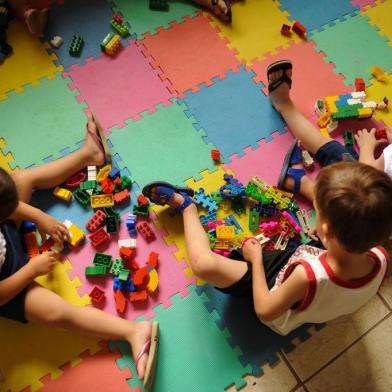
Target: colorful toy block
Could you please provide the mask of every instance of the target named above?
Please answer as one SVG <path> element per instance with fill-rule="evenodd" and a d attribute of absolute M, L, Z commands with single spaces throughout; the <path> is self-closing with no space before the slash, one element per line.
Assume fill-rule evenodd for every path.
<path fill-rule="evenodd" d="M 126 226 L 128 231 L 130 235 L 136 235 L 136 215 L 134 215 L 130 213 L 126 219 Z"/>
<path fill-rule="evenodd" d="M 344 139 L 345 146 L 353 146 L 354 144 L 354 139 L 353 132 L 351 131 L 345 131 L 343 135 Z"/>
<path fill-rule="evenodd" d="M 139 216 L 144 217 L 148 217 L 149 215 L 149 208 L 144 206 L 134 205 L 132 211 L 133 214 Z"/>
<path fill-rule="evenodd" d="M 285 211 L 283 211 L 282 214 L 282 216 L 286 219 L 296 232 L 300 233 L 301 231 L 302 233 L 302 229 L 295 220 L 290 214 L 289 212 Z"/>
<path fill-rule="evenodd" d="M 307 215 L 307 213 L 305 210 L 301 209 L 296 212 L 296 215 L 303 231 L 306 233 L 311 229 L 311 225 Z"/>
<path fill-rule="evenodd" d="M 108 269 L 111 267 L 112 261 L 112 256 L 110 255 L 98 252 L 96 252 L 93 260 L 93 264 L 96 265 L 103 265 L 107 267 Z"/>
<path fill-rule="evenodd" d="M 149 274 L 148 273 L 148 268 L 145 266 L 134 272 L 133 277 L 133 281 L 134 285 L 139 286 L 140 286 L 147 283 Z"/>
<path fill-rule="evenodd" d="M 121 314 L 124 313 L 124 312 L 126 308 L 126 298 L 121 290 L 116 290 L 114 293 L 115 302 L 116 304 L 116 308 L 117 312 Z"/>
<path fill-rule="evenodd" d="M 151 252 L 148 259 L 147 264 L 148 267 L 156 269 L 158 267 L 158 263 L 159 253 L 153 252 Z"/>
<path fill-rule="evenodd" d="M 128 248 L 136 248 L 136 239 L 132 238 L 128 238 L 130 239 L 126 239 L 118 240 L 118 246 L 119 248 L 123 247 Z"/>
<path fill-rule="evenodd" d="M 365 82 L 363 78 L 356 78 L 355 81 L 355 90 L 358 91 L 365 91 L 366 87 Z"/>
<path fill-rule="evenodd" d="M 314 160 L 307 150 L 302 150 L 301 153 L 303 164 L 306 168 L 310 168 L 313 166 L 314 162 Z"/>
<path fill-rule="evenodd" d="M 148 206 L 149 206 L 149 202 L 147 198 L 142 194 L 140 194 L 137 199 L 138 204 L 145 207 Z"/>
<path fill-rule="evenodd" d="M 102 182 L 105 178 L 107 178 L 110 171 L 111 171 L 112 167 L 109 163 L 108 165 L 106 165 L 100 169 L 97 175 L 97 180 L 98 182 Z"/>
<path fill-rule="evenodd" d="M 231 213 L 230 215 L 225 218 L 224 221 L 226 225 L 230 226 L 234 226 L 237 231 L 243 231 L 242 227 L 240 225 L 236 219 Z"/>
<path fill-rule="evenodd" d="M 96 181 L 97 173 L 96 166 L 90 165 L 92 166 L 87 166 L 87 177 L 88 181 Z"/>
<path fill-rule="evenodd" d="M 111 239 L 110 238 L 109 234 L 105 231 L 103 227 L 101 227 L 101 228 L 89 235 L 88 237 L 93 246 L 96 247 L 109 241 Z"/>
<path fill-rule="evenodd" d="M 74 188 L 78 188 L 81 182 L 85 181 L 87 176 L 86 175 L 84 172 L 79 172 L 77 173 L 68 179 L 66 180 L 65 185 L 69 188 L 73 189 Z"/>
<path fill-rule="evenodd" d="M 199 205 L 208 210 L 209 213 L 216 211 L 217 211 L 218 207 L 217 203 L 208 195 L 206 194 L 204 189 L 200 188 L 199 190 L 195 192 L 194 199 L 195 204 Z"/>
<path fill-rule="evenodd" d="M 120 192 L 116 193 L 114 196 L 114 203 L 116 204 L 120 204 L 127 200 L 130 200 L 130 194 L 128 190 L 129 189 L 125 189 Z"/>
<path fill-rule="evenodd" d="M 221 225 L 217 227 L 216 228 L 216 238 L 220 240 L 233 240 L 235 237 L 235 230 L 234 226 L 231 226 Z"/>
<path fill-rule="evenodd" d="M 63 223 L 68 229 L 70 238 L 69 242 L 72 246 L 76 246 L 80 244 L 85 238 L 85 233 L 76 225 L 70 221 L 66 219 Z"/>
<path fill-rule="evenodd" d="M 377 129 L 375 133 L 375 136 L 377 140 L 379 140 L 383 139 L 388 140 L 387 135 L 386 129 L 384 128 L 380 129 Z"/>
<path fill-rule="evenodd" d="M 90 190 L 95 188 L 97 184 L 98 183 L 94 180 L 90 180 L 92 181 L 85 181 L 80 184 L 79 189 L 82 190 Z"/>
<path fill-rule="evenodd" d="M 151 10 L 164 11 L 169 11 L 169 5 L 167 1 L 168 0 L 149 0 L 149 7 Z"/>
<path fill-rule="evenodd" d="M 248 223 L 249 230 L 251 230 L 253 232 L 257 230 L 259 225 L 260 219 L 260 214 L 256 209 L 252 208 L 249 211 L 249 225 Z"/>
<path fill-rule="evenodd" d="M 86 226 L 87 230 L 91 231 L 89 232 L 93 232 L 95 231 L 105 223 L 106 215 L 102 210 L 97 210 L 90 219 L 87 223 Z"/>
<path fill-rule="evenodd" d="M 283 24 L 280 31 L 282 35 L 287 36 L 291 36 L 291 27 L 289 25 Z"/>
<path fill-rule="evenodd" d="M 149 243 L 155 240 L 156 238 L 155 234 L 154 233 L 148 223 L 144 221 L 137 224 L 136 227 L 137 230 L 148 243 Z"/>
<path fill-rule="evenodd" d="M 306 38 L 306 33 L 307 29 L 300 23 L 301 22 L 295 21 L 292 26 L 292 30 L 300 37 L 304 39 Z"/>
<path fill-rule="evenodd" d="M 84 207 L 86 207 L 90 202 L 90 195 L 85 191 L 78 189 L 73 192 L 73 194 L 74 198 Z"/>
<path fill-rule="evenodd" d="M 114 205 L 114 200 L 113 195 L 109 194 L 111 195 L 102 194 L 104 195 L 92 195 L 90 198 L 90 203 L 92 208 L 96 208 L 109 207 Z"/>
<path fill-rule="evenodd" d="M 151 269 L 149 272 L 149 280 L 147 286 L 147 290 L 150 294 L 151 293 L 155 292 L 158 287 L 159 283 L 159 279 L 158 272 L 157 273 L 156 269 Z"/>
<path fill-rule="evenodd" d="M 110 273 L 117 276 L 119 275 L 120 271 L 124 269 L 124 264 L 122 260 L 120 259 L 116 259 L 114 260 L 113 261 L 110 269 Z"/>
<path fill-rule="evenodd" d="M 216 149 L 212 150 L 211 151 L 211 157 L 214 162 L 220 162 L 221 160 L 221 155 L 220 150 Z"/>
<path fill-rule="evenodd" d="M 23 221 L 21 225 L 21 229 L 23 233 L 34 232 L 37 230 L 37 225 L 30 221 Z"/>
<path fill-rule="evenodd" d="M 97 304 L 102 303 L 105 297 L 105 292 L 96 286 L 94 286 L 94 287 L 90 293 L 89 294 L 90 297 L 93 303 Z"/>
<path fill-rule="evenodd" d="M 39 246 L 39 252 L 42 253 L 49 251 L 51 251 L 55 244 L 52 238 L 48 238 L 46 241 Z"/>
<path fill-rule="evenodd" d="M 116 167 L 112 168 L 109 172 L 108 175 L 111 180 L 113 180 L 117 177 L 120 176 L 120 170 Z"/>
<path fill-rule="evenodd" d="M 102 276 L 107 274 L 107 267 L 103 265 L 97 265 L 95 266 L 87 266 L 85 269 L 85 275 L 88 276 Z"/>
<path fill-rule="evenodd" d="M 147 290 L 143 290 L 141 291 L 137 291 L 129 293 L 129 300 L 132 302 L 144 301 L 148 299 L 148 295 Z"/>
<path fill-rule="evenodd" d="M 56 187 L 53 191 L 53 195 L 59 199 L 64 201 L 68 202 L 71 200 L 72 196 L 72 192 L 64 188 L 58 187 Z"/>
<path fill-rule="evenodd" d="M 119 13 L 115 13 L 114 15 L 113 13 L 112 19 L 116 22 L 120 24 L 124 23 L 123 22 L 123 19 L 121 15 Z"/>
<path fill-rule="evenodd" d="M 110 23 L 111 27 L 122 37 L 127 37 L 130 33 L 128 27 L 123 23 L 119 23 L 112 19 Z"/>
<path fill-rule="evenodd" d="M 50 40 L 50 43 L 52 47 L 57 48 L 61 46 L 63 42 L 63 38 L 59 36 L 54 36 L 52 40 Z"/>
<path fill-rule="evenodd" d="M 36 232 L 29 232 L 24 234 L 24 240 L 28 256 L 31 258 L 40 254 Z"/>
<path fill-rule="evenodd" d="M 131 177 L 127 176 L 122 176 L 120 177 L 121 183 L 121 188 L 124 189 L 131 189 L 132 183 L 132 181 Z"/>
<path fill-rule="evenodd" d="M 388 74 L 381 68 L 377 66 L 373 66 L 371 69 L 371 73 L 377 80 L 381 82 L 386 83 L 388 79 Z"/>
<path fill-rule="evenodd" d="M 119 224 L 116 216 L 108 216 L 105 221 L 106 223 L 106 231 L 109 233 L 114 233 L 118 232 L 119 228 Z"/>
<path fill-rule="evenodd" d="M 119 269 L 118 275 L 118 279 L 123 282 L 127 281 L 130 273 L 130 271 L 126 269 L 121 269 L 120 271 Z"/>
<path fill-rule="evenodd" d="M 82 36 L 74 35 L 71 41 L 71 43 L 69 49 L 69 54 L 74 57 L 80 56 L 84 41 Z"/>
<path fill-rule="evenodd" d="M 101 43 L 101 50 L 108 55 L 113 56 L 115 55 L 122 46 L 121 41 L 121 39 L 119 35 L 113 33 L 109 33 L 104 39 Z"/>

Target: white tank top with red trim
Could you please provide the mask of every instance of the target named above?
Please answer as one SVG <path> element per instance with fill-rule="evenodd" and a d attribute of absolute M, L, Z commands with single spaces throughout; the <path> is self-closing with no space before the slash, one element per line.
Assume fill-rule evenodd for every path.
<path fill-rule="evenodd" d="M 275 284 L 270 291 L 274 291 L 280 286 L 298 264 L 303 266 L 307 275 L 309 284 L 304 298 L 299 305 L 288 310 L 276 319 L 270 322 L 262 322 L 281 335 L 285 335 L 301 325 L 307 323 L 321 323 L 354 312 L 376 294 L 381 284 L 388 274 L 389 266 L 389 256 L 383 247 L 372 248 L 369 252 L 375 260 L 375 268 L 368 276 L 354 281 L 344 281 L 335 274 L 326 261 L 327 251 L 307 245 L 302 245 L 296 251 L 283 269 L 279 272 Z"/>

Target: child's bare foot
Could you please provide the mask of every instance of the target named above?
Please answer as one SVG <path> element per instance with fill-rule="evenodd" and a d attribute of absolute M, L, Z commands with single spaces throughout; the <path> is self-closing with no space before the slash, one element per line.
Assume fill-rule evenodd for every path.
<path fill-rule="evenodd" d="M 105 160 L 104 152 L 102 147 L 97 139 L 93 135 L 93 134 L 97 135 L 97 127 L 93 119 L 91 112 L 87 112 L 87 120 L 88 118 L 87 127 L 87 131 L 86 136 L 85 143 L 83 147 L 84 148 L 89 159 L 89 164 L 99 166 L 103 164 Z"/>
<path fill-rule="evenodd" d="M 194 0 L 194 2 L 207 8 L 211 10 L 217 17 L 226 22 L 231 22 L 232 15 L 231 14 L 231 9 L 229 0 L 228 1 L 222 0 Z"/>
<path fill-rule="evenodd" d="M 291 104 L 290 93 L 290 86 L 286 83 L 282 83 L 273 91 L 269 94 L 271 102 L 275 109 L 279 111 L 286 105 Z M 280 70 L 270 73 L 268 80 L 269 84 L 273 83 L 282 78 L 284 71 L 290 79 L 292 75 L 292 69 L 287 70 Z"/>

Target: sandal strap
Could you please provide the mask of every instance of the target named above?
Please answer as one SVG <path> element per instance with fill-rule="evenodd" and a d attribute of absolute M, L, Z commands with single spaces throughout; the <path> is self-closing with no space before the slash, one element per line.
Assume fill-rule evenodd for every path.
<path fill-rule="evenodd" d="M 292 150 L 292 155 L 289 164 L 291 165 L 301 163 L 303 163 L 302 152 L 300 151 L 302 151 L 298 145 L 298 143 L 294 148 L 293 152 Z"/>
<path fill-rule="evenodd" d="M 182 213 L 189 205 L 194 204 L 194 202 L 192 198 L 187 194 L 183 192 L 180 192 L 180 195 L 182 195 L 184 199 L 183 203 L 181 205 L 174 209 L 174 211 L 173 215 L 175 215 L 179 213 Z"/>
<path fill-rule="evenodd" d="M 144 344 L 142 348 L 139 352 L 135 360 L 135 367 L 137 368 L 139 362 L 143 355 L 147 353 L 148 354 L 150 349 L 151 341 L 149 340 Z"/>
<path fill-rule="evenodd" d="M 301 179 L 305 174 L 306 176 L 305 170 L 301 169 L 295 168 L 290 167 L 287 171 L 286 177 L 287 176 L 291 176 L 294 180 L 294 186 L 292 192 L 293 193 L 295 194 L 299 192 Z"/>
<path fill-rule="evenodd" d="M 280 86 L 281 84 L 286 83 L 288 84 L 289 88 L 291 88 L 292 82 L 291 78 L 287 76 L 286 70 L 283 70 L 283 74 L 282 77 L 275 81 L 269 84 L 268 89 L 270 94 L 272 92 Z"/>
<path fill-rule="evenodd" d="M 164 205 L 169 201 L 175 192 L 175 190 L 171 188 L 164 186 L 157 186 L 156 189 L 156 196 L 155 198 L 151 196 L 151 199 L 155 204 Z"/>

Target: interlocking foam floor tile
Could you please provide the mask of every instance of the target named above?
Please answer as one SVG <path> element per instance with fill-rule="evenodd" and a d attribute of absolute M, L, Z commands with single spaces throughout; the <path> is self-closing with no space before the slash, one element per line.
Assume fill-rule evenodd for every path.
<path fill-rule="evenodd" d="M 169 100 L 172 96 L 168 89 L 169 83 L 159 78 L 160 70 L 155 70 L 151 68 L 148 57 L 143 56 L 139 48 L 130 39 L 130 45 L 122 50 L 115 59 L 108 56 L 95 60 L 91 58 L 86 60 L 86 64 L 82 66 L 73 65 L 69 73 L 64 74 L 72 79 L 71 89 L 78 89 L 80 94 L 77 98 L 79 102 L 85 101 L 96 114 L 105 130 L 115 125 L 124 126 L 124 121 L 129 118 L 138 119 L 140 112 L 147 111 L 153 112 L 156 105 L 161 103 L 166 105 L 170 104 Z"/>
<path fill-rule="evenodd" d="M 380 1 L 376 1 L 375 6 L 371 7 L 367 7 L 363 13 L 369 17 L 369 24 L 373 25 L 378 28 L 381 35 L 385 35 L 388 39 L 391 46 L 392 46 L 392 25 L 391 21 L 392 9 L 392 1 L 386 1 L 382 2 Z"/>
<path fill-rule="evenodd" d="M 183 272 L 184 266 L 177 262 L 173 254 L 176 250 L 175 245 L 167 246 L 159 232 L 157 231 L 151 223 L 151 228 L 156 234 L 156 240 L 148 244 L 140 235 L 137 239 L 137 253 L 136 258 L 140 266 L 144 266 L 148 258 L 151 251 L 159 252 L 159 264 L 158 268 L 159 280 L 158 291 L 150 296 L 148 300 L 140 303 L 128 304 L 127 309 L 124 313 L 124 317 L 128 319 L 134 319 L 143 315 L 148 318 L 154 317 L 152 308 L 160 304 L 166 308 L 171 305 L 170 297 L 177 293 L 185 296 L 190 293 L 187 288 L 195 280 L 186 278 Z M 109 275 L 104 277 L 87 278 L 85 275 L 85 267 L 94 265 L 92 263 L 94 256 L 97 251 L 106 253 L 112 255 L 114 259 L 119 257 L 118 239 L 130 238 L 124 223 L 127 215 L 124 215 L 119 233 L 111 236 L 111 240 L 108 245 L 95 248 L 89 243 L 78 249 L 74 252 L 72 251 L 66 256 L 72 261 L 73 269 L 68 271 L 71 278 L 78 277 L 82 283 L 79 291 L 81 295 L 90 293 L 95 285 L 105 291 L 106 295 L 106 299 L 104 304 L 99 307 L 110 313 L 117 315 L 113 292 L 113 276 Z"/>
<path fill-rule="evenodd" d="M 54 80 L 43 80 L 38 88 L 27 86 L 23 94 L 17 94 L 11 93 L 9 99 L 0 102 L 1 119 L 3 126 L 1 135 L 7 141 L 6 152 L 11 151 L 14 157 L 13 168 L 15 164 L 23 168 L 36 164 L 41 164 L 46 157 L 59 158 L 62 150 L 67 147 L 71 150 L 77 149 L 77 143 L 85 138 L 86 117 L 83 112 L 85 105 L 78 104 L 74 97 L 76 93 L 69 90 L 67 85 L 70 81 L 58 75 Z"/>
<path fill-rule="evenodd" d="M 322 26 L 342 17 L 346 15 L 353 14 L 359 10 L 359 7 L 356 7 L 351 4 L 350 0 L 341 0 L 332 2 L 327 0 L 323 0 L 315 2 L 311 0 L 298 0 L 294 2 L 287 0 L 279 0 L 280 8 L 290 14 L 290 20 L 293 21 L 297 20 L 305 26 L 310 36 L 312 30 L 320 30 Z"/>
<path fill-rule="evenodd" d="M 232 24 L 225 24 L 214 17 L 212 24 L 219 27 L 221 31 L 220 36 L 228 39 L 230 43 L 229 46 L 237 50 L 239 59 L 246 62 L 249 65 L 254 59 L 258 58 L 262 59 L 269 52 L 275 53 L 279 47 L 286 47 L 292 39 L 297 43 L 301 39 L 294 34 L 290 39 L 280 34 L 280 29 L 283 24 L 291 24 L 288 18 L 287 12 L 280 11 L 277 4 L 271 1 L 248 0 L 233 3 L 232 8 L 233 16 L 233 20 Z"/>
<path fill-rule="evenodd" d="M 142 188 L 146 183 L 159 179 L 179 184 L 192 176 L 197 178 L 202 170 L 209 169 L 213 172 L 214 166 L 210 155 L 211 149 L 216 148 L 211 144 L 206 144 L 203 140 L 204 133 L 195 130 L 193 124 L 195 120 L 186 116 L 184 112 L 186 106 L 175 101 L 168 107 L 158 105 L 156 113 L 152 115 L 148 113 L 141 113 L 142 119 L 136 122 L 129 120 L 124 128 L 119 129 L 115 127 L 111 129 L 110 140 L 113 146 L 112 153 L 118 153 L 123 161 L 117 163 L 121 169 L 128 168 L 133 180 Z"/>
<path fill-rule="evenodd" d="M 345 85 L 343 76 L 335 74 L 333 64 L 324 62 L 324 54 L 315 52 L 315 45 L 313 41 L 296 44 L 291 46 L 278 52 L 278 55 L 268 56 L 262 61 L 257 60 L 253 63 L 251 68 L 256 74 L 255 81 L 264 83 L 267 87 L 268 83 L 266 72 L 268 65 L 276 61 L 286 59 L 290 59 L 293 64 L 293 84 L 290 94 L 293 101 L 297 107 L 305 116 L 310 117 L 314 111 L 314 107 L 316 100 L 329 95 L 338 95 L 352 91 L 352 88 Z M 264 91 L 267 95 L 269 90 L 265 86 Z"/>
<path fill-rule="evenodd" d="M 379 102 L 385 97 L 392 98 L 392 73 L 388 74 L 388 79 L 386 83 L 380 82 L 375 79 L 371 79 L 371 85 L 366 89 L 367 99 L 372 100 Z M 376 110 L 374 117 L 378 120 L 392 126 L 392 110 L 390 106 L 385 110 Z M 391 68 L 387 71 L 392 71 L 392 66 Z"/>
<path fill-rule="evenodd" d="M 200 298 L 192 285 L 190 295 L 182 299 L 177 296 L 172 297 L 173 306 L 166 310 L 160 306 L 154 309 L 157 315 L 156 319 L 160 324 L 160 336 L 157 367 L 154 384 L 150 391 L 180 391 L 199 392 L 222 391 L 231 384 L 235 383 L 238 388 L 242 386 L 247 382 L 240 377 L 251 371 L 250 366 L 243 367 L 237 358 L 242 354 L 237 348 L 233 350 L 225 339 L 230 337 L 226 331 L 222 331 L 213 323 L 219 319 L 215 312 L 210 314 L 202 303 L 208 298 L 202 294 Z M 120 343 L 109 343 L 109 347 L 119 347 L 124 354 L 123 358 L 117 361 L 120 370 L 127 366 L 134 370 L 129 348 Z M 130 380 L 130 386 L 134 385 L 135 380 Z"/>
<path fill-rule="evenodd" d="M 226 71 L 230 69 L 236 71 L 238 66 L 238 62 L 235 56 L 237 52 L 230 50 L 227 46 L 227 41 L 219 38 L 215 29 L 210 26 L 208 20 L 201 15 L 194 18 L 186 17 L 184 22 L 180 24 L 172 23 L 172 28 L 168 30 L 158 29 L 159 34 L 153 35 L 146 34 L 144 40 L 136 43 L 142 46 L 144 55 L 151 55 L 155 60 L 152 64 L 153 68 L 160 67 L 163 71 L 163 77 L 167 78 L 171 81 L 173 90 L 182 95 L 183 92 L 188 89 L 198 90 L 197 86 L 201 83 L 211 84 L 211 78 L 218 76 L 224 79 Z"/>
<path fill-rule="evenodd" d="M 359 6 L 361 9 L 366 7 L 367 6 L 374 6 L 376 2 L 376 0 L 351 0 L 352 5 L 355 6 Z"/>
<path fill-rule="evenodd" d="M 253 303 L 245 298 L 240 298 L 226 295 L 209 285 L 196 287 L 196 291 L 202 294 L 206 294 L 208 298 L 204 303 L 209 312 L 215 311 L 220 315 L 216 322 L 219 328 L 228 330 L 230 335 L 227 340 L 232 347 L 237 347 L 241 350 L 243 354 L 240 358 L 241 363 L 245 366 L 252 366 L 252 374 L 261 374 L 263 370 L 259 367 L 265 363 L 272 365 L 276 363 L 279 359 L 276 353 L 280 350 L 287 352 L 291 351 L 296 347 L 292 344 L 292 340 L 297 337 L 302 341 L 309 339 L 310 335 L 307 331 L 310 325 L 305 325 L 298 328 L 286 336 L 282 336 L 275 333 L 269 328 L 260 322 L 254 311 Z"/>
<path fill-rule="evenodd" d="M 200 92 L 194 93 L 187 91 L 184 101 L 189 108 L 188 114 L 193 115 L 197 120 L 196 128 L 204 131 L 207 135 L 206 141 L 209 141 L 216 145 L 223 155 L 226 163 L 230 156 L 236 153 L 240 154 L 243 149 L 249 146 L 257 147 L 257 141 L 262 138 L 271 139 L 270 134 L 277 130 L 281 133 L 285 132 L 283 121 L 280 116 L 271 106 L 268 98 L 261 92 L 262 84 L 257 84 L 253 81 L 254 73 L 247 71 L 241 66 L 238 73 L 227 72 L 227 78 L 223 80 L 217 79 L 211 87 L 200 86 Z"/>
<path fill-rule="evenodd" d="M 326 55 L 325 61 L 332 62 L 336 68 L 336 72 L 343 74 L 346 84 L 354 84 L 355 77 L 362 77 L 368 85 L 371 76 L 370 71 L 371 67 L 376 64 L 382 68 L 389 68 L 392 62 L 392 52 L 386 38 L 379 35 L 376 27 L 369 25 L 369 18 L 364 15 L 360 14 L 352 17 L 348 17 L 343 21 L 337 21 L 335 26 L 325 26 L 324 31 L 318 32 L 314 32 L 312 38 L 316 43 L 316 51 L 323 51 Z"/>
<path fill-rule="evenodd" d="M 145 0 L 135 0 L 131 1 L 127 0 L 114 0 L 112 3 L 114 12 L 120 12 L 130 24 L 132 33 L 136 33 L 138 38 L 141 39 L 144 33 L 148 32 L 152 34 L 156 33 L 156 29 L 161 26 L 165 28 L 170 28 L 170 22 L 175 21 L 179 23 L 182 22 L 185 16 L 195 16 L 198 8 L 188 0 L 178 0 L 174 2 L 169 2 L 169 12 L 151 11 Z"/>
<path fill-rule="evenodd" d="M 68 364 L 61 367 L 63 373 L 58 379 L 51 379 L 50 375 L 41 379 L 45 386 L 40 390 L 43 392 L 58 392 L 81 391 L 102 391 L 129 392 L 130 388 L 125 379 L 131 378 L 132 374 L 127 367 L 121 372 L 116 364 L 116 360 L 121 359 L 121 354 L 118 350 L 110 351 L 107 346 L 107 342 L 100 342 L 102 350 L 94 355 L 86 353 L 80 355 L 82 362 L 78 366 L 73 367 Z"/>
<path fill-rule="evenodd" d="M 51 79 L 55 77 L 56 72 L 62 71 L 63 67 L 57 67 L 54 63 L 57 57 L 53 54 L 49 55 L 46 49 L 47 45 L 42 43 L 27 31 L 27 27 L 20 22 L 11 20 L 7 33 L 9 43 L 13 48 L 13 54 L 4 60 L 0 67 L 0 101 L 7 98 L 8 92 L 13 91 L 22 92 L 25 85 L 28 84 L 39 85 L 40 79 L 45 78 Z"/>
<path fill-rule="evenodd" d="M 82 64 L 89 57 L 99 57 L 103 56 L 100 48 L 100 43 L 104 38 L 112 29 L 109 24 L 112 16 L 112 11 L 108 3 L 104 0 L 95 0 L 92 8 L 90 0 L 68 0 L 62 5 L 53 5 L 50 9 L 50 15 L 47 27 L 45 31 L 45 40 L 49 42 L 56 35 L 63 37 L 64 43 L 58 48 L 49 51 L 56 53 L 59 59 L 58 63 L 63 65 L 67 70 L 71 64 Z M 80 35 L 84 38 L 84 43 L 80 57 L 74 57 L 69 55 L 69 46 L 74 35 Z M 128 42 L 122 39 L 123 46 Z"/>
<path fill-rule="evenodd" d="M 12 169 L 10 166 L 10 162 L 14 161 L 13 160 L 13 157 L 11 153 L 9 152 L 5 154 L 2 151 L 2 149 L 5 149 L 6 143 L 4 139 L 2 138 L 0 138 L 0 167 L 10 173 L 16 170 L 17 169 Z"/>

